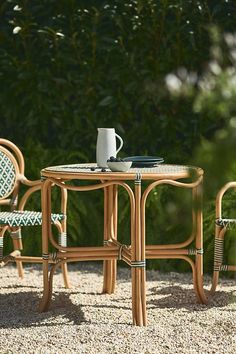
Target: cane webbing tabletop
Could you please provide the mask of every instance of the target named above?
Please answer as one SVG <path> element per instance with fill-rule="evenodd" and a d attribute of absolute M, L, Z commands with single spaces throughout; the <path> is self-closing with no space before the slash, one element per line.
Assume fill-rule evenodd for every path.
<path fill-rule="evenodd" d="M 112 179 L 133 180 L 138 176 L 136 175 L 141 175 L 141 179 L 149 179 L 172 178 L 177 179 L 182 178 L 186 178 L 196 174 L 200 176 L 203 174 L 203 170 L 198 167 L 181 165 L 159 164 L 153 167 L 137 168 L 131 168 L 126 172 L 112 172 L 107 168 L 103 173 L 100 169 L 90 170 L 97 166 L 95 163 L 87 163 L 85 164 L 79 164 L 63 165 L 47 167 L 41 171 L 43 177 L 45 177 L 63 174 L 63 177 L 66 178 L 72 176 L 76 174 L 78 179 L 86 177 L 88 179 L 103 179 L 108 180 Z"/>
<path fill-rule="evenodd" d="M 126 172 L 112 172 L 108 168 L 103 171 L 94 163 L 76 164 L 45 167 L 41 172 L 43 186 L 42 191 L 42 208 L 43 216 L 42 239 L 44 266 L 44 292 L 40 307 L 41 311 L 48 309 L 52 293 L 52 278 L 57 266 L 63 262 L 103 260 L 104 268 L 104 274 L 103 293 L 114 293 L 116 277 L 116 260 L 123 260 L 131 267 L 132 281 L 132 304 L 133 324 L 141 326 L 146 325 L 146 314 L 145 271 L 146 259 L 167 258 L 172 259 L 176 258 L 185 260 L 190 264 L 193 274 L 194 289 L 199 302 L 206 303 L 202 285 L 203 251 L 201 197 L 203 170 L 193 166 L 162 164 L 147 168 L 131 168 Z M 94 190 L 103 189 L 104 193 L 104 245 L 93 247 L 63 247 L 57 244 L 52 236 L 51 227 L 49 217 L 51 210 L 51 189 L 54 184 L 72 191 L 84 192 Z M 191 189 L 192 193 L 192 211 L 193 229 L 191 235 L 183 242 L 177 244 L 159 245 L 145 245 L 145 224 L 146 200 L 150 192 L 156 187 L 163 184 L 172 185 L 178 187 Z M 128 194 L 130 205 L 130 228 L 130 244 L 121 244 L 118 240 L 117 224 L 118 218 L 118 186 L 124 188 Z M 90 181 L 85 185 L 67 183 L 74 180 Z M 49 254 L 49 242 L 57 249 L 53 255 Z M 55 263 L 50 272 L 48 260 L 52 259 Z M 142 180 L 147 182 L 142 185 Z"/>

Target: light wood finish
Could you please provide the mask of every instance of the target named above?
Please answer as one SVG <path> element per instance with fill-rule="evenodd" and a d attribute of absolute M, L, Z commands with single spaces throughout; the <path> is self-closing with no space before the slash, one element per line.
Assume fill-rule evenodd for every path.
<path fill-rule="evenodd" d="M 30 180 L 25 177 L 25 163 L 23 155 L 19 148 L 12 142 L 6 139 L 0 138 L 0 151 L 11 161 L 15 175 L 14 183 L 12 183 L 12 187 L 7 194 L 1 194 L 0 199 L 0 206 L 8 206 L 8 209 L 3 209 L 10 212 L 14 211 L 18 212 L 25 210 L 29 199 L 33 197 L 34 193 L 41 190 L 42 183 L 41 179 L 37 180 Z M 21 233 L 21 227 L 12 227 L 8 225 L 0 225 L 0 237 L 3 239 L 6 233 L 9 232 L 12 238 L 14 251 L 4 257 L 0 261 L 0 268 L 11 262 L 15 262 L 17 266 L 19 277 L 23 278 L 24 272 L 22 262 L 31 263 L 42 263 L 42 257 L 22 256 L 21 252 L 23 249 L 22 239 L 19 237 L 13 237 L 12 233 Z M 67 265 L 63 263 L 62 268 L 63 276 L 65 287 L 69 288 L 69 282 L 68 278 Z M 62 211 L 66 216 L 66 190 L 62 188 Z M 66 222 L 62 220 L 62 223 L 57 222 L 57 226 L 59 233 L 66 232 Z M 19 201 L 19 190 L 22 184 L 27 187 Z M 33 226 L 31 226 L 32 230 Z"/>
<path fill-rule="evenodd" d="M 133 325 L 146 326 L 147 322 L 146 309 L 146 293 L 145 289 L 146 277 L 145 265 L 146 259 L 165 258 L 186 260 L 190 265 L 193 273 L 193 284 L 199 302 L 203 303 L 207 302 L 203 288 L 203 275 L 202 266 L 203 262 L 202 233 L 201 188 L 203 176 L 202 169 L 195 167 L 172 165 L 161 165 L 151 168 L 132 168 L 127 172 L 118 172 L 91 170 L 96 164 L 75 164 L 77 165 L 54 166 L 43 169 L 41 173 L 43 178 L 42 199 L 43 221 L 42 236 L 43 254 L 44 290 L 42 300 L 40 304 L 40 311 L 46 311 L 49 306 L 52 293 L 53 275 L 57 267 L 63 263 L 88 260 L 103 260 L 103 273 L 104 277 L 103 292 L 111 294 L 115 289 L 117 259 L 122 259 L 131 267 L 132 281 L 132 305 Z M 62 247 L 55 240 L 52 233 L 49 218 L 51 211 L 51 189 L 53 184 L 71 191 L 83 192 L 102 189 L 104 193 L 104 245 L 88 247 Z M 161 245 L 145 245 L 145 225 L 146 201 L 153 188 L 165 184 L 193 190 L 193 205 L 198 206 L 193 209 L 193 231 L 186 241 L 175 244 Z M 119 242 L 117 226 L 117 211 L 118 187 L 125 189 L 129 196 L 130 208 L 130 244 L 124 245 Z M 71 185 L 72 180 L 88 181 L 88 185 Z M 55 253 L 49 255 L 49 243 L 56 249 Z M 147 189 L 142 188 L 142 180 L 149 181 Z M 189 251 L 188 246 L 194 242 L 195 248 Z M 191 182 L 180 182 L 184 178 L 190 178 Z M 49 266 L 51 261 L 55 261 L 51 268 Z"/>
<path fill-rule="evenodd" d="M 212 280 L 211 295 L 214 295 L 219 281 L 219 271 L 236 271 L 236 265 L 223 265 L 224 240 L 226 234 L 227 229 L 227 225 L 219 225 L 218 226 L 216 222 L 215 229 L 215 242 L 214 263 L 213 278 Z M 216 199 L 216 220 L 221 219 L 226 216 L 222 216 L 222 203 L 225 193 L 231 189 L 234 189 L 236 192 L 236 181 L 232 181 L 227 183 L 221 188 L 217 194 Z"/>

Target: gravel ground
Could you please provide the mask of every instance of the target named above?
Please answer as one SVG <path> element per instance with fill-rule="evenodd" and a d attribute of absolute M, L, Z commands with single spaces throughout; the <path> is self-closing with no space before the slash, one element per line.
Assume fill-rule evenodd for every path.
<path fill-rule="evenodd" d="M 172 273 L 164 274 L 157 271 L 147 271 L 147 305 L 148 327 L 136 327 L 132 325 L 131 304 L 131 285 L 130 270 L 125 268 L 118 268 L 118 275 L 116 293 L 111 295 L 101 294 L 102 284 L 102 265 L 95 263 L 77 263 L 69 266 L 69 271 L 72 289 L 64 289 L 60 272 L 54 276 L 54 294 L 52 303 L 49 311 L 45 313 L 38 313 L 37 309 L 42 293 L 42 272 L 40 266 L 30 266 L 25 268 L 25 276 L 23 280 L 18 279 L 15 266 L 8 266 L 1 269 L 0 288 L 0 354 L 16 353 L 69 354 L 77 353 L 102 354 L 123 354 L 135 353 L 140 354 L 193 353 L 215 353 L 236 354 L 236 292 L 235 281 L 221 278 L 217 293 L 209 302 L 207 306 L 197 304 L 192 284 L 191 274 L 184 274 Z M 210 287 L 211 279 L 205 276 L 206 292 Z"/>

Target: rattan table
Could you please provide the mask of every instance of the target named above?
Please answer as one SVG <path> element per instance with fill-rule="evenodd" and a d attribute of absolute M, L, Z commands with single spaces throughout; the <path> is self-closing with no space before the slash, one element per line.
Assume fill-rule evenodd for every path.
<path fill-rule="evenodd" d="M 177 258 L 186 260 L 192 267 L 194 288 L 199 302 L 205 304 L 207 300 L 203 288 L 203 254 L 202 213 L 201 206 L 203 171 L 200 167 L 161 164 L 150 168 L 132 168 L 126 172 L 117 172 L 94 170 L 95 164 L 75 164 L 47 167 L 41 171 L 42 179 L 42 213 L 43 217 L 42 230 L 42 247 L 44 288 L 39 311 L 46 311 L 49 306 L 52 294 L 52 287 L 53 275 L 57 267 L 65 262 L 103 260 L 104 268 L 104 274 L 103 293 L 114 293 L 116 274 L 116 266 L 117 260 L 123 260 L 131 267 L 132 277 L 132 312 L 134 325 L 145 326 L 147 322 L 146 318 L 145 267 L 146 259 L 165 258 Z M 70 247 L 60 246 L 55 240 L 52 233 L 50 220 L 51 206 L 51 189 L 54 184 L 65 190 L 86 191 L 104 189 L 104 245 L 91 247 Z M 155 187 L 163 184 L 172 185 L 178 187 L 192 189 L 193 221 L 193 231 L 187 240 L 176 244 L 160 245 L 145 245 L 145 217 L 146 201 L 149 194 Z M 126 245 L 119 243 L 117 235 L 117 214 L 118 186 L 124 188 L 129 195 L 130 205 L 130 223 L 131 227 L 130 244 Z M 65 192 L 62 201 L 62 212 L 66 213 L 66 203 Z M 57 252 L 49 253 L 49 244 L 55 248 Z M 141 184 L 145 179 L 145 188 Z"/>

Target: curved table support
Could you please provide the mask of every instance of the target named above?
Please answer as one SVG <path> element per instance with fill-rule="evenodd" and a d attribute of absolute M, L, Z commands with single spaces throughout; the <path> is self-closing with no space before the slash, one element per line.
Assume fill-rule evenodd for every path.
<path fill-rule="evenodd" d="M 182 188 L 192 189 L 193 201 L 192 199 L 193 207 L 193 211 L 192 215 L 193 223 L 193 228 L 192 233 L 186 241 L 177 244 L 163 245 L 146 245 L 146 258 L 167 258 L 180 258 L 190 263 L 193 273 L 193 282 L 196 295 L 199 302 L 206 304 L 207 302 L 203 287 L 203 246 L 202 223 L 202 209 L 201 205 L 202 201 L 202 175 L 195 182 L 189 183 L 184 183 L 177 181 L 165 179 L 151 183 L 143 193 L 141 204 L 142 235 L 145 235 L 145 209 L 147 197 L 155 187 L 165 184 L 171 185 Z M 195 250 L 185 248 L 190 245 L 195 240 Z M 187 255 L 195 256 L 195 262 Z"/>
<path fill-rule="evenodd" d="M 206 304 L 207 300 L 203 288 L 203 257 L 201 191 L 203 170 L 193 167 L 193 171 L 197 173 L 197 179 L 191 183 L 178 182 L 177 179 L 192 177 L 188 167 L 169 165 L 156 167 L 152 169 L 143 169 L 142 174 L 136 169 L 131 169 L 129 173 L 98 172 L 91 170 L 90 166 L 86 166 L 80 165 L 55 166 L 42 171 L 43 180 L 42 193 L 42 211 L 43 215 L 42 232 L 43 262 L 43 276 L 44 288 L 43 295 L 40 305 L 40 311 L 46 311 L 49 306 L 53 289 L 53 276 L 57 267 L 61 266 L 66 271 L 67 263 L 88 260 L 103 260 L 103 292 L 111 294 L 115 291 L 117 260 L 123 260 L 131 267 L 132 281 L 132 303 L 133 325 L 146 326 L 147 322 L 146 309 L 146 293 L 145 289 L 146 279 L 146 258 L 159 258 L 182 259 L 188 262 L 192 268 L 194 289 L 199 302 Z M 51 207 L 51 191 L 52 185 L 58 185 L 62 190 L 81 191 L 89 191 L 103 189 L 104 193 L 104 245 L 95 247 L 67 247 L 55 241 L 50 221 Z M 192 214 L 193 224 L 192 234 L 183 242 L 166 245 L 145 245 L 145 213 L 147 197 L 155 186 L 166 184 L 178 187 L 192 189 L 194 209 Z M 118 186 L 124 188 L 129 195 L 130 207 L 130 217 L 131 245 L 124 245 L 118 242 L 117 235 L 118 191 Z M 81 186 L 69 184 L 72 179 L 99 181 L 96 183 Z M 142 180 L 153 180 L 146 189 L 142 191 Z M 49 243 L 55 248 L 56 252 L 49 254 Z M 129 186 L 125 181 L 134 181 L 134 188 Z M 186 248 L 195 241 L 195 249 Z M 66 231 L 66 221 L 61 227 Z M 62 201 L 62 212 L 65 204 Z M 67 193 L 63 194 L 63 198 L 67 197 Z M 191 259 L 195 255 L 195 260 Z M 48 264 L 52 264 L 51 269 Z"/>

